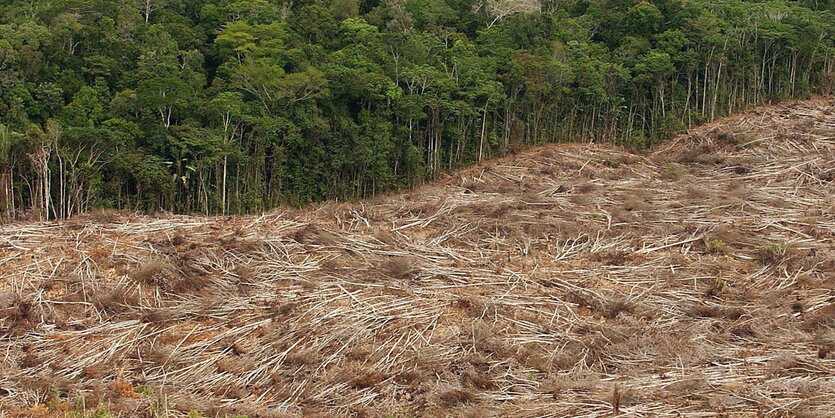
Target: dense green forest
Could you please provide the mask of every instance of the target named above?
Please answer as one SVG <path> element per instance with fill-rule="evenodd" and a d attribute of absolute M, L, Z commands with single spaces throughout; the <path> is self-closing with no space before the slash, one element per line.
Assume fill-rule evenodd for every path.
<path fill-rule="evenodd" d="M 833 1 L 651 0 L 201 0 L 0 0 L 0 217 L 64 218 L 96 207 L 207 214 L 252 212 L 282 204 L 301 204 L 326 198 L 357 198 L 431 179 L 443 172 L 539 143 L 578 140 L 620 143 L 640 148 L 701 122 L 761 103 L 831 91 L 835 61 Z"/>

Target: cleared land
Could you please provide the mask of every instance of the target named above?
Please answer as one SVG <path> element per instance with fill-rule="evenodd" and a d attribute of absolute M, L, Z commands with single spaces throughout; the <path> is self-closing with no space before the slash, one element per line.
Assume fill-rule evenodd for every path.
<path fill-rule="evenodd" d="M 327 204 L 300 211 L 279 211 L 256 217 L 215 218 L 90 215 L 59 223 L 19 223 L 0 226 L 0 410 L 42 412 L 104 406 L 127 417 L 154 410 L 175 415 L 195 409 L 208 413 L 248 413 L 251 417 L 296 414 L 532 416 L 599 415 L 619 412 L 634 415 L 829 415 L 835 403 L 835 100 L 817 100 L 762 108 L 693 130 L 643 155 L 604 145 L 566 144 L 547 146 L 460 172 L 440 182 L 406 193 L 359 203 Z"/>

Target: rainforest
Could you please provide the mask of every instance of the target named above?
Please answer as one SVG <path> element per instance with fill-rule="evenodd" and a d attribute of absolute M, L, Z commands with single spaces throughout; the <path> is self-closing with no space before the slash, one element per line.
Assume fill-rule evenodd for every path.
<path fill-rule="evenodd" d="M 698 124 L 762 104 L 831 93 L 835 60 L 833 1 L 653 0 L 270 0 L 1 0 L 0 5 L 0 219 L 63 219 L 94 209 L 205 214 L 251 213 L 282 205 L 302 205 L 326 199 L 355 200 L 437 179 L 450 171 L 548 142 L 604 142 L 641 150 Z"/>

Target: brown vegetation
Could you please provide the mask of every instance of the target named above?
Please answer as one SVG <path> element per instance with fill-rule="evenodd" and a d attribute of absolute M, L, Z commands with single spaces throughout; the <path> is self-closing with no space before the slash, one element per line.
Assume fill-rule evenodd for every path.
<path fill-rule="evenodd" d="M 17 223 L 0 227 L 0 410 L 28 414 L 68 411 L 80 404 L 91 410 L 102 406 L 128 417 L 159 411 L 178 417 L 195 408 L 205 414 L 401 416 L 436 414 L 456 416 L 635 415 L 825 416 L 835 408 L 835 199 L 832 101 L 817 100 L 764 108 L 695 129 L 641 156 L 611 146 L 568 144 L 548 146 L 459 172 L 436 184 L 363 203 L 332 203 L 247 217 L 222 218 L 141 216 L 102 212 L 58 223 Z"/>

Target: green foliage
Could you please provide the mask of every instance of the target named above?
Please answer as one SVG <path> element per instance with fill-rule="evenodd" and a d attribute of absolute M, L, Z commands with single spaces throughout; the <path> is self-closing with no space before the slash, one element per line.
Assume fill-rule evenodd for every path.
<path fill-rule="evenodd" d="M 111 418 L 115 416 L 106 406 L 99 406 L 98 408 L 91 410 L 84 408 L 83 403 L 83 398 L 78 398 L 81 399 L 77 406 L 75 411 L 66 412 L 65 416 L 69 418 Z"/>
<path fill-rule="evenodd" d="M 657 0 L 575 0 L 534 3 L 497 1 L 478 4 L 445 0 L 284 2 L 223 0 L 151 1 L 148 8 L 129 2 L 101 0 L 80 12 L 79 3 L 12 0 L 0 4 L 0 212 L 6 217 L 32 210 L 47 218 L 62 218 L 93 207 L 207 213 L 236 213 L 262 210 L 278 204 L 302 204 L 327 198 L 358 198 L 436 178 L 443 172 L 539 143 L 572 140 L 610 142 L 642 149 L 696 124 L 771 100 L 803 97 L 832 91 L 835 20 L 831 1 Z M 661 175 L 674 182 L 683 174 L 672 166 Z"/>
<path fill-rule="evenodd" d="M 727 249 L 725 248 L 727 247 L 725 242 L 717 239 L 712 239 L 714 240 L 707 241 L 705 247 L 705 253 L 709 254 L 713 254 L 715 255 L 725 253 Z"/>
<path fill-rule="evenodd" d="M 758 250 L 758 255 L 761 263 L 766 264 L 778 264 L 786 258 L 789 250 L 789 246 L 787 243 L 779 242 L 770 242 L 761 246 Z"/>
<path fill-rule="evenodd" d="M 11 161 L 11 154 L 14 144 L 14 138 L 11 132 L 7 126 L 0 124 L 0 167 L 5 167 L 9 165 Z"/>
<path fill-rule="evenodd" d="M 152 396 L 153 394 L 153 389 L 150 387 L 140 384 L 138 384 L 134 389 L 135 393 L 142 394 L 148 396 Z"/>

